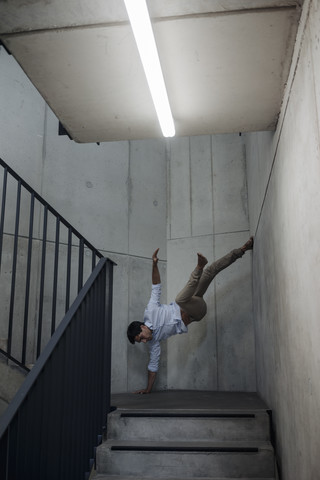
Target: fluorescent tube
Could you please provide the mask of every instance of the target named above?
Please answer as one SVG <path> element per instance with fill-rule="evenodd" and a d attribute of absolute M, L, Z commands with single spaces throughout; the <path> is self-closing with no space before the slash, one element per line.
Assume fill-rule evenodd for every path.
<path fill-rule="evenodd" d="M 162 132 L 165 137 L 171 137 L 175 135 L 175 129 L 170 107 L 165 85 L 158 54 L 146 2 L 145 0 L 124 0 L 142 63 L 146 76 L 151 94 Z"/>

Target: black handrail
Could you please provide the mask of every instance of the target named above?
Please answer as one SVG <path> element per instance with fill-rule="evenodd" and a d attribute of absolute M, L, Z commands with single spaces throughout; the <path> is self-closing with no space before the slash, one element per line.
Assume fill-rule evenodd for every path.
<path fill-rule="evenodd" d="M 95 267 L 98 259 L 103 258 L 102 254 L 74 228 L 29 185 L 0 158 L 0 165 L 3 173 L 0 222 L 0 274 L 5 276 L 4 281 L 10 288 L 7 312 L 1 311 L 2 324 L 7 323 L 7 350 L 0 349 L 0 352 L 12 360 L 28 369 L 27 365 L 33 364 L 59 323 L 83 285 L 84 280 Z M 20 233 L 22 219 L 29 222 L 25 227 L 26 233 Z M 7 270 L 3 268 L 4 254 L 7 254 Z M 63 294 L 59 286 L 65 281 L 65 288 Z M 19 260 L 26 255 L 25 265 Z M 35 261 L 39 261 L 39 268 L 34 267 Z M 28 215 L 21 214 L 29 207 Z M 8 247 L 8 238 L 12 241 L 12 246 Z M 3 248 L 5 237 L 7 241 L 7 246 Z M 34 235 L 35 226 L 40 230 Z M 15 217 L 11 216 L 15 206 Z M 11 258 L 11 263 L 8 267 L 8 258 Z M 23 296 L 21 292 L 21 283 L 23 287 Z M 62 257 L 65 251 L 66 260 Z M 62 238 L 64 233 L 67 240 Z M 29 200 L 25 199 L 28 194 Z"/>
<path fill-rule="evenodd" d="M 89 467 L 89 459 L 93 457 L 93 447 L 98 445 L 110 406 L 111 336 L 112 310 L 113 261 L 101 259 L 57 329 L 0 421 L 0 479 L 21 480 L 28 478 L 35 480 L 74 480 L 84 478 L 84 473 Z"/>

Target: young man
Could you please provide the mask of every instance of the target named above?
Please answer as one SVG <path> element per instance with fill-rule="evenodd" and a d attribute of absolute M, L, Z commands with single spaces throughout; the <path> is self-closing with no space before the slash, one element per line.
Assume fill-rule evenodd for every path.
<path fill-rule="evenodd" d="M 161 341 L 173 335 L 187 333 L 189 324 L 195 321 L 200 321 L 205 315 L 207 311 L 207 306 L 203 296 L 216 275 L 221 271 L 243 256 L 246 251 L 253 249 L 253 236 L 241 248 L 235 249 L 206 268 L 204 268 L 208 261 L 202 254 L 198 253 L 198 258 L 197 265 L 190 277 L 186 285 L 177 296 L 174 302 L 169 305 L 160 304 L 161 288 L 160 274 L 158 268 L 158 248 L 153 254 L 152 258 L 153 262 L 152 271 L 152 290 L 150 299 L 144 314 L 144 322 L 135 321 L 130 324 L 127 331 L 128 340 L 132 343 L 148 343 L 150 355 L 148 367 L 148 383 L 146 389 L 139 390 L 135 393 L 145 394 L 151 392 L 155 380 L 159 365 L 161 349 L 160 344 Z"/>

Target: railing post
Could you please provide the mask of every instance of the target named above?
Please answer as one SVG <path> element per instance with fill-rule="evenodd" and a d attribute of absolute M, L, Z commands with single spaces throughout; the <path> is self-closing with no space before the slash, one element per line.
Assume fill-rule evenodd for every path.
<path fill-rule="evenodd" d="M 39 307 L 38 326 L 37 345 L 37 349 L 36 358 L 38 358 L 40 354 L 41 350 L 41 344 L 43 316 L 44 289 L 45 275 L 46 248 L 47 238 L 47 227 L 48 209 L 45 205 L 43 216 L 43 222 L 42 245 L 41 269 L 40 282 L 40 290 Z"/>
<path fill-rule="evenodd" d="M 4 171 L 3 182 L 2 199 L 1 210 L 0 231 L 0 271 L 1 273 L 2 257 L 3 235 L 4 227 L 5 211 L 6 201 L 7 181 L 7 168 L 5 168 Z"/>
<path fill-rule="evenodd" d="M 105 355 L 106 375 L 105 379 L 106 391 L 106 404 L 107 408 L 106 415 L 110 412 L 111 402 L 111 363 L 112 331 L 112 316 L 113 282 L 113 268 L 114 264 L 108 260 L 107 265 L 107 269 L 108 275 L 107 279 L 106 304 L 106 318 L 105 341 Z M 105 423 L 106 426 L 107 418 L 104 419 Z"/>
<path fill-rule="evenodd" d="M 30 291 L 31 262 L 32 256 L 32 244 L 34 213 L 34 194 L 32 194 L 31 197 L 30 209 L 29 230 L 28 246 L 27 263 L 26 283 L 25 296 L 24 322 L 23 333 L 22 361 L 24 365 L 26 362 L 26 348 L 27 344 L 28 324 L 29 301 Z"/>
<path fill-rule="evenodd" d="M 78 293 L 79 293 L 83 285 L 83 269 L 84 249 L 84 240 L 82 239 L 80 239 L 79 246 L 79 250 L 78 269 Z"/>
<path fill-rule="evenodd" d="M 56 312 L 57 294 L 58 272 L 59 249 L 60 226 L 60 218 L 61 217 L 57 216 L 56 221 L 56 229 L 55 244 L 54 267 L 53 293 L 52 298 L 52 313 L 51 334 L 53 334 L 54 333 L 56 325 Z"/>
<path fill-rule="evenodd" d="M 66 284 L 66 295 L 65 308 L 65 312 L 67 312 L 69 308 L 70 304 L 70 293 L 71 273 L 71 263 L 72 243 L 72 230 L 70 226 L 68 229 L 68 237 L 67 258 L 67 263 Z"/>
<path fill-rule="evenodd" d="M 14 303 L 15 293 L 16 271 L 17 264 L 18 242 L 19 225 L 20 215 L 21 191 L 21 182 L 19 180 L 17 190 L 16 213 L 15 229 L 14 238 L 14 248 L 13 253 L 12 272 L 11 287 L 10 304 L 9 319 L 8 334 L 8 342 L 7 351 L 9 355 L 11 355 L 12 343 L 13 321 Z"/>
<path fill-rule="evenodd" d="M 93 271 L 96 265 L 96 255 L 94 251 L 92 251 L 92 271 Z"/>

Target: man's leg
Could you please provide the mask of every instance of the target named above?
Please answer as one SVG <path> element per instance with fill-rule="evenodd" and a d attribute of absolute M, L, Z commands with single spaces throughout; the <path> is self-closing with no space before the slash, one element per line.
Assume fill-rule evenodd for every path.
<path fill-rule="evenodd" d="M 247 250 L 251 250 L 253 247 L 253 237 L 251 237 L 241 248 L 235 249 L 223 257 L 218 260 L 214 262 L 204 270 L 200 280 L 199 278 L 198 286 L 194 294 L 196 296 L 201 297 L 204 295 L 210 284 L 217 274 L 229 266 L 233 263 L 238 259 L 242 257 Z"/>
<path fill-rule="evenodd" d="M 207 307 L 206 303 L 202 297 L 206 291 L 215 276 L 221 271 L 233 263 L 239 258 L 241 258 L 246 251 L 253 248 L 253 237 L 251 237 L 241 248 L 233 250 L 229 253 L 209 266 L 204 271 L 203 268 L 207 263 L 207 259 L 198 252 L 198 262 L 197 266 L 191 275 L 186 285 L 177 296 L 175 301 L 179 305 L 181 309 L 189 315 L 191 321 L 200 321 L 205 315 L 207 311 Z"/>
<path fill-rule="evenodd" d="M 196 267 L 191 274 L 189 279 L 187 283 L 184 288 L 180 291 L 175 300 L 176 302 L 184 312 L 186 312 L 189 317 L 192 317 L 191 321 L 195 320 L 200 321 L 206 313 L 207 309 L 205 301 L 200 297 L 195 297 L 194 295 L 198 287 L 203 271 L 204 266 L 208 263 L 207 259 L 203 255 L 198 252 L 198 262 Z M 186 323 L 190 323 L 188 319 Z M 184 318 L 185 324 L 186 322 Z"/>

